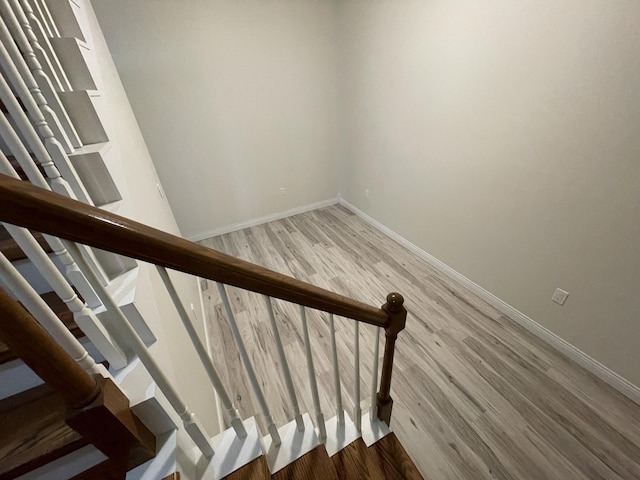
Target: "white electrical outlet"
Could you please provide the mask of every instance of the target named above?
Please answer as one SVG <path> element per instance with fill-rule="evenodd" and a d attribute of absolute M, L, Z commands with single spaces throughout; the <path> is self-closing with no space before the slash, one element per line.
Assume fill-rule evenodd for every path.
<path fill-rule="evenodd" d="M 370 193 L 369 189 L 365 189 L 364 194 L 365 192 L 365 197 L 368 198 L 369 198 L 370 194 Z"/>
<path fill-rule="evenodd" d="M 552 297 L 552 301 L 560 305 L 564 305 L 569 295 L 569 293 L 561 289 L 557 288 L 556 289 Z"/>
<path fill-rule="evenodd" d="M 280 188 L 280 196 L 286 196 L 286 191 L 284 187 Z"/>

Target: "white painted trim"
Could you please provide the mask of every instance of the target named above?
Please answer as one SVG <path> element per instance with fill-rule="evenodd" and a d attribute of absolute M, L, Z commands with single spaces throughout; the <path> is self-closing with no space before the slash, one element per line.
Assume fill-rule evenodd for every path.
<path fill-rule="evenodd" d="M 200 480 L 215 480 L 227 477 L 233 472 L 248 464 L 263 454 L 260 439 L 260 435 L 257 429 L 255 417 L 251 417 L 243 421 L 247 436 L 243 438 L 238 437 L 232 428 L 228 429 L 212 438 L 211 440 L 215 453 L 212 458 L 205 458 L 197 447 L 193 449 L 191 454 L 196 460 L 196 477 Z"/>
<path fill-rule="evenodd" d="M 344 415 L 344 422 L 341 426 L 336 415 L 326 422 L 325 427 L 327 433 L 327 437 L 325 441 L 325 448 L 330 458 L 331 457 L 362 436 L 358 431 L 354 423 L 350 418 L 347 413 L 343 411 Z"/>
<path fill-rule="evenodd" d="M 260 217 L 255 218 L 242 222 L 216 228 L 192 235 L 184 237 L 191 241 L 198 241 L 255 226 L 307 212 L 313 210 L 329 206 L 338 203 L 338 197 L 305 205 Z"/>
<path fill-rule="evenodd" d="M 372 226 L 403 246 L 441 272 L 457 282 L 538 337 L 635 402 L 640 404 L 640 388 L 558 336 L 529 317 L 433 256 L 340 197 L 338 203 L 354 213 Z"/>
<path fill-rule="evenodd" d="M 209 281 L 198 277 L 194 277 L 197 285 L 201 317 L 195 316 L 202 319 L 204 329 L 207 352 L 210 358 L 213 358 L 212 349 L 208 326 L 201 282 L 204 281 Z M 223 412 L 220 400 L 217 391 L 213 390 L 216 407 L 217 418 L 218 422 L 216 435 L 224 431 L 225 429 L 225 421 L 223 416 Z"/>
<path fill-rule="evenodd" d="M 261 438 L 262 449 L 267 459 L 269 471 L 272 475 L 312 450 L 320 444 L 314 426 L 308 413 L 303 414 L 304 429 L 299 431 L 295 420 L 284 425 L 277 430 L 282 442 L 278 445 L 273 445 L 271 436 L 269 434 Z"/>

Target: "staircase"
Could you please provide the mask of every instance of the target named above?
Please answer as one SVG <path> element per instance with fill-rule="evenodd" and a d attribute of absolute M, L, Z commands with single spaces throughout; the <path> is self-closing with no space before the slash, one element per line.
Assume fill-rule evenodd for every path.
<path fill-rule="evenodd" d="M 196 479 L 241 478 L 368 479 L 422 478 L 389 427 L 392 416 L 391 382 L 396 339 L 405 326 L 407 312 L 401 294 L 391 292 L 382 307 L 372 306 L 221 253 L 129 219 L 149 213 L 133 203 L 126 185 L 133 181 L 119 152 L 118 139 L 110 137 L 107 82 L 101 78 L 100 33 L 88 0 L 9 0 L 0 2 L 0 232 L 0 305 L 4 321 L 0 323 L 0 480 L 18 478 L 74 479 L 171 478 Z M 187 278 L 195 288 L 201 278 L 215 282 L 224 310 L 224 316 L 241 358 L 242 375 L 261 410 L 256 417 L 241 418 L 200 333 L 197 308 L 186 308 L 188 291 L 174 279 Z M 246 351 L 241 312 L 235 311 L 229 299 L 233 288 L 241 288 L 260 298 L 261 309 L 252 313 L 268 319 L 279 364 L 272 372 L 283 379 L 289 423 L 275 424 L 256 362 Z M 190 408 L 179 383 L 165 368 L 178 362 L 168 354 L 170 338 L 162 339 L 160 331 L 180 325 L 207 378 L 200 387 L 210 393 L 209 410 L 218 406 L 227 428 L 213 436 Z M 315 321 L 328 322 L 332 342 L 335 414 L 328 419 L 322 409 L 313 353 L 314 338 L 307 325 Z M 343 406 L 339 363 L 334 315 L 352 320 L 354 398 L 362 400 L 348 413 Z M 303 324 L 304 358 L 291 359 L 283 348 L 281 319 L 274 314 L 274 301 L 289 304 L 291 318 Z M 376 327 L 374 354 L 369 392 L 360 392 L 360 324 Z M 302 412 L 290 370 L 305 369 L 314 411 Z M 383 353 L 379 350 L 383 332 Z"/>

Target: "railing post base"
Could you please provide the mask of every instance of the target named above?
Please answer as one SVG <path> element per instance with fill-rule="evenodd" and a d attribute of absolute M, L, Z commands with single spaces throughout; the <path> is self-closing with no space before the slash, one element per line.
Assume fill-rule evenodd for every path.
<path fill-rule="evenodd" d="M 390 396 L 383 400 L 378 392 L 377 401 L 377 407 L 376 407 L 378 419 L 383 422 L 389 427 L 391 418 L 393 406 L 393 398 Z"/>
<path fill-rule="evenodd" d="M 129 400 L 112 380 L 96 375 L 94 377 L 101 387 L 100 393 L 96 399 L 87 406 L 77 409 L 69 408 L 66 413 L 66 423 L 80 434 L 86 438 L 111 460 L 127 467 L 125 472 L 141 464 L 154 457 L 156 452 L 156 442 L 155 437 L 135 415 L 129 407 Z"/>

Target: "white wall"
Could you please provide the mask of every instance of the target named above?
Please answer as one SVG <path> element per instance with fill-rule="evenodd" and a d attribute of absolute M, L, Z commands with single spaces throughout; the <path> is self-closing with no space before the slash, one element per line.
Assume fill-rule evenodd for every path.
<path fill-rule="evenodd" d="M 216 228 L 335 197 L 337 193 L 336 145 L 337 117 L 335 6 L 333 1 L 290 0 L 272 1 L 227 0 L 178 2 L 173 0 L 94 0 L 95 9 L 129 98 L 183 235 L 193 237 Z M 280 197 L 280 187 L 286 187 L 287 196 Z"/>
<path fill-rule="evenodd" d="M 631 381 L 640 386 L 640 190 L 640 57 L 640 9 L 636 0 L 604 0 L 443 2 L 403 0 L 367 2 L 343 1 L 339 12 L 342 38 L 340 65 L 345 89 L 346 153 L 350 158 L 345 199 Z M 549 300 L 556 286 L 572 293 L 564 308 Z M 370 189 L 370 199 L 364 197 L 364 188 Z"/>
<path fill-rule="evenodd" d="M 101 74 L 100 91 L 104 98 L 104 111 L 100 112 L 112 145 L 121 159 L 120 165 L 110 165 L 123 198 L 123 205 L 118 213 L 148 225 L 176 235 L 180 233 L 169 204 L 159 193 L 157 186 L 159 182 L 154 165 L 129 102 L 90 4 L 86 2 L 87 17 L 93 38 L 92 46 L 98 60 Z M 215 404 L 216 400 L 208 378 L 183 327 L 173 304 L 155 268 L 140 261 L 141 272 L 136 293 L 136 304 L 159 340 L 150 348 L 153 355 L 163 368 L 166 375 L 172 380 L 190 408 L 200 418 L 210 434 L 217 433 L 219 426 Z M 188 308 L 193 302 L 199 312 L 199 297 L 197 280 L 193 277 L 172 272 L 171 276 L 182 300 Z M 204 340 L 204 325 L 202 321 L 194 323 Z"/>

